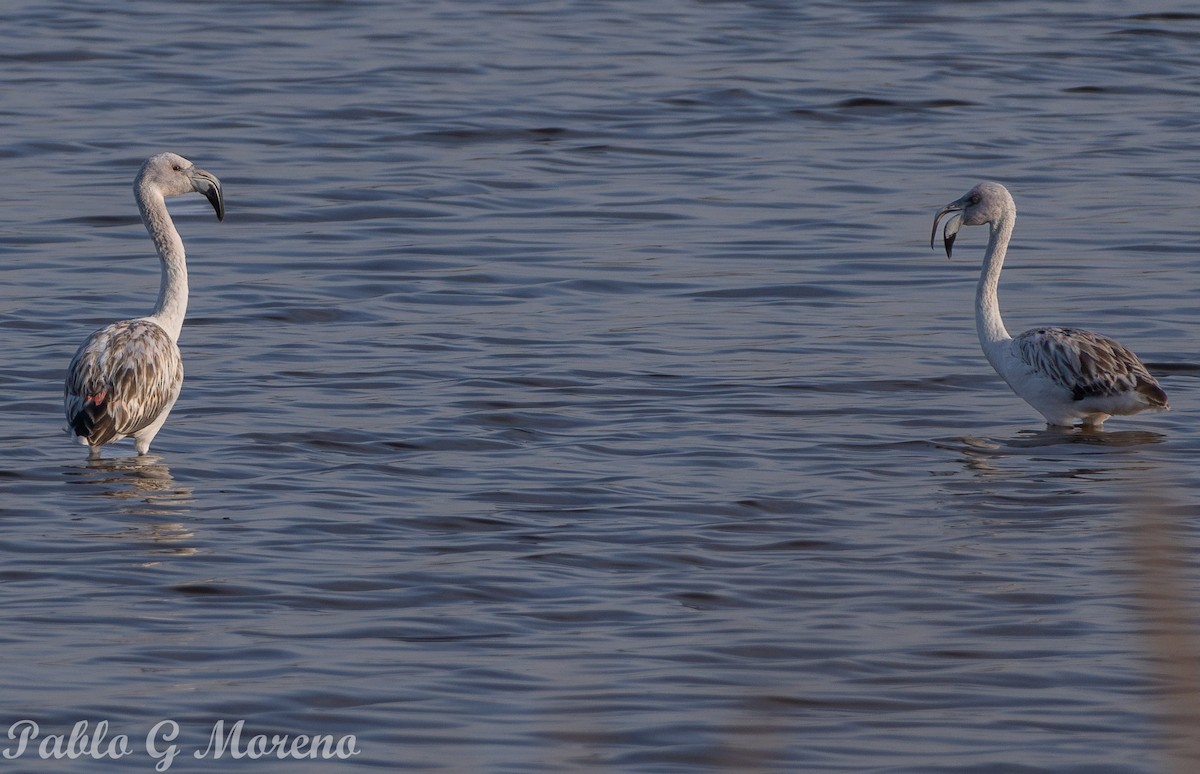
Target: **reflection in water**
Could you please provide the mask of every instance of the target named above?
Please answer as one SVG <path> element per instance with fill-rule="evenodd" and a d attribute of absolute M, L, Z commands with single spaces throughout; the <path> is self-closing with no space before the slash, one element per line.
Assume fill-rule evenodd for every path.
<path fill-rule="evenodd" d="M 1128 542 L 1119 552 L 1124 591 L 1138 620 L 1143 649 L 1141 666 L 1148 674 L 1148 692 L 1158 704 L 1157 723 L 1168 771 L 1177 774 L 1200 771 L 1200 737 L 1194 732 L 1200 721 L 1200 634 L 1192 590 L 1195 547 L 1191 532 L 1195 506 L 1181 503 L 1179 483 L 1164 473 L 1161 462 L 1137 450 L 1166 442 L 1165 434 L 1147 431 L 1096 432 L 1063 428 L 1021 432 L 1015 439 L 998 440 L 967 437 L 938 441 L 940 447 L 958 450 L 974 479 L 969 493 L 991 498 L 1020 496 L 1024 507 L 1035 505 L 1049 516 L 1069 512 L 1063 504 L 1084 501 L 1093 490 L 1072 486 L 1056 491 L 1038 484 L 1064 480 L 1119 482 L 1128 518 L 1124 526 Z M 1108 512 L 1101 506 L 1096 508 L 1097 524 L 1108 521 Z M 1008 487 L 979 486 L 979 479 L 1004 483 Z M 1001 462 L 1023 457 L 1023 464 L 1003 466 Z"/>
<path fill-rule="evenodd" d="M 1130 430 L 1117 431 L 1082 428 L 1062 428 L 1049 427 L 1036 431 L 1021 431 L 1018 438 L 1007 441 L 1006 444 L 1015 448 L 1024 448 L 1071 444 L 1078 444 L 1111 448 L 1118 447 L 1133 447 L 1161 443 L 1167 439 L 1164 434 L 1152 431 Z"/>
<path fill-rule="evenodd" d="M 1129 533 L 1132 543 L 1130 574 L 1133 584 L 1128 593 L 1136 600 L 1147 651 L 1147 663 L 1153 677 L 1152 692 L 1161 707 L 1161 723 L 1170 771 L 1180 773 L 1195 772 L 1200 761 L 1200 738 L 1194 731 L 1200 720 L 1200 640 L 1196 633 L 1197 612 L 1192 602 L 1189 580 L 1185 570 L 1191 561 L 1190 547 L 1185 528 L 1193 514 L 1193 508 L 1181 506 L 1170 497 L 1173 488 L 1150 471 L 1129 490 Z"/>
<path fill-rule="evenodd" d="M 1023 430 L 1014 438 L 1000 440 L 969 436 L 935 441 L 940 447 L 959 450 L 968 469 L 982 475 L 1004 474 L 1004 470 L 995 465 L 994 461 L 1014 456 L 1028 456 L 1033 449 L 1043 453 L 1053 447 L 1063 447 L 1064 454 L 1089 453 L 1085 450 L 1070 447 L 1094 447 L 1098 454 L 1105 450 L 1128 449 L 1162 443 L 1166 440 L 1166 435 L 1157 432 L 1136 430 L 1120 431 L 1103 431 L 1081 428 L 1066 428 L 1048 427 L 1041 430 Z M 1109 467 L 1098 468 L 1093 464 L 1074 470 L 1068 474 L 1092 477 L 1105 472 Z"/>
<path fill-rule="evenodd" d="M 191 529 L 176 521 L 163 521 L 162 517 L 181 517 L 190 511 L 193 501 L 192 488 L 175 481 L 168 466 L 153 455 L 90 459 L 80 465 L 67 468 L 70 483 L 87 486 L 86 494 L 111 501 L 121 514 L 142 518 L 152 517 L 156 521 L 136 528 L 154 544 L 175 554 L 189 555 L 195 553 L 195 548 L 170 544 L 188 540 L 194 537 Z"/>
<path fill-rule="evenodd" d="M 1133 467 L 1161 469 L 1181 506 L 1200 506 L 1200 423 L 1191 421 L 1200 372 L 1162 369 L 1176 412 L 1115 422 L 1103 437 L 1047 431 L 987 368 L 968 318 L 979 266 L 918 249 L 947 182 L 998 170 L 1032 196 L 1023 265 L 1001 290 L 1015 306 L 1085 319 L 1159 360 L 1195 358 L 1193 175 L 1181 174 L 1168 149 L 1194 147 L 1197 106 L 1161 85 L 1196 83 L 1195 14 L 1130 15 L 1103 3 L 974 3 L 968 16 L 912 3 L 685 3 L 687 22 L 642 3 L 397 3 L 138 3 L 148 13 L 98 13 L 84 1 L 0 5 L 6 33 L 4 169 L 28 194 L 9 196 L 3 297 L 5 436 L 0 446 L 6 707 L 58 733 L 84 717 L 138 735 L 166 717 L 181 721 L 184 751 L 241 706 L 274 734 L 359 733 L 366 770 L 464 770 L 1150 772 L 1147 702 L 1136 681 L 1122 526 Z M 149 301 L 157 285 L 143 229 L 129 210 L 128 148 L 97 138 L 167 139 L 163 114 L 223 127 L 184 144 L 233 171 L 242 201 L 228 228 L 212 228 L 199 202 L 179 202 L 178 225 L 195 252 L 197 296 L 185 343 L 191 376 L 165 454 L 176 483 L 155 462 L 128 458 L 85 465 L 86 450 L 61 437 L 55 384 L 81 334 Z M 122 763 L 45 764 L 46 770 L 147 771 L 145 749 Z M 1196 600 L 1198 523 L 1181 516 L 1189 587 Z M 195 32 L 195 43 L 160 57 L 162 20 Z M 1171 441 L 1122 446 L 1119 430 L 1163 430 Z M 985 159 L 945 151 L 969 135 Z M 245 771 L 339 770 L 260 762 Z"/>
<path fill-rule="evenodd" d="M 110 459 L 91 459 L 86 462 L 86 471 L 92 475 L 86 475 L 76 482 L 97 487 L 96 495 L 113 498 L 124 503 L 123 511 L 131 515 L 157 516 L 162 515 L 180 515 L 193 501 L 191 487 L 180 485 L 174 479 L 168 466 L 160 462 L 156 455 L 122 457 Z"/>

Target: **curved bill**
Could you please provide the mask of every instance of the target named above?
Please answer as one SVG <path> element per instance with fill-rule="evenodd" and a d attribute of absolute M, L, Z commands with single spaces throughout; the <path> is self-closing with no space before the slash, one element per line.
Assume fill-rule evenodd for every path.
<path fill-rule="evenodd" d="M 223 221 L 225 212 L 222 188 L 219 179 L 207 171 L 196 168 L 193 173 L 193 181 L 197 191 L 205 196 L 213 207 L 219 221 Z"/>
<path fill-rule="evenodd" d="M 962 224 L 962 215 L 958 214 L 960 209 L 958 205 L 954 204 L 945 207 L 936 214 L 932 229 L 930 241 L 931 250 L 934 246 L 934 241 L 938 225 L 944 215 L 948 213 L 956 213 L 946 223 L 943 233 L 944 246 L 947 257 L 951 257 L 953 244 Z"/>

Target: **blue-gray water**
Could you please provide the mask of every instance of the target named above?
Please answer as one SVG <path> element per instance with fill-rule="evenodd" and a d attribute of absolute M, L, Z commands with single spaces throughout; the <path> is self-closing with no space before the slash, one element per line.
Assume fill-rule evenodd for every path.
<path fill-rule="evenodd" d="M 1197 368 L 1200 124 L 1200 16 L 1189 2 L 876 2 L 222 2 L 61 0 L 0 10 L 0 327 L 3 331 L 0 533 L 0 745 L 14 721 L 35 719 L 45 736 L 105 720 L 135 748 L 124 760 L 0 760 L 19 771 L 153 771 L 143 737 L 164 718 L 178 722 L 184 751 L 170 771 L 1150 772 L 1191 770 L 1185 745 L 1200 571 Z M 141 160 L 164 149 L 180 152 L 224 180 L 229 217 L 219 224 L 201 196 L 171 201 L 189 253 L 193 296 L 181 343 L 188 373 L 182 397 L 146 461 L 121 444 L 94 463 L 61 433 L 61 377 L 76 346 L 97 326 L 150 311 L 159 271 L 129 188 Z M 1045 323 L 1082 325 L 1118 337 L 1147 360 L 1172 398 L 1173 412 L 1111 420 L 1102 436 L 1052 432 L 992 374 L 975 341 L 972 296 L 986 234 L 964 229 L 951 262 L 926 243 L 934 210 L 989 177 L 1009 185 L 1021 211 L 1000 294 L 1010 331 Z M 345 762 L 196 760 L 215 723 L 243 720 L 248 734 L 355 734 L 360 754 Z"/>

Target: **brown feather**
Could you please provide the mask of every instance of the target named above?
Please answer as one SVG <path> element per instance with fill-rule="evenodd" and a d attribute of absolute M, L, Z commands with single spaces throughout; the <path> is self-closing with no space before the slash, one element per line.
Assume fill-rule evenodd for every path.
<path fill-rule="evenodd" d="M 73 433 L 95 447 L 129 436 L 150 425 L 178 396 L 183 381 L 183 366 L 178 348 L 164 329 L 150 320 L 141 319 L 114 323 L 92 334 L 76 353 L 69 366 L 64 392 L 67 421 Z"/>

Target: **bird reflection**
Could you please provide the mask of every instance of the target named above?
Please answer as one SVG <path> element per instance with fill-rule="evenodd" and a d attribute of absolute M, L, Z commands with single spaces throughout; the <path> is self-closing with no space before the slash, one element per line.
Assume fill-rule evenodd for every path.
<path fill-rule="evenodd" d="M 130 514 L 147 516 L 178 515 L 193 502 L 191 487 L 182 485 L 175 481 L 168 466 L 152 455 L 142 455 L 107 459 L 103 458 L 88 460 L 84 469 L 91 474 L 82 476 L 78 483 L 96 487 L 96 495 L 111 498 L 124 504 L 122 510 Z"/>
<path fill-rule="evenodd" d="M 154 521 L 137 527 L 137 531 L 157 546 L 174 554 L 195 554 L 195 548 L 175 544 L 194 538 L 191 528 L 175 520 L 189 513 L 194 502 L 192 488 L 175 481 L 168 466 L 153 454 L 114 458 L 93 458 L 80 465 L 69 468 L 68 475 L 72 477 L 71 483 L 84 486 L 86 495 L 103 499 L 111 503 L 118 512 L 125 515 Z"/>
<path fill-rule="evenodd" d="M 1083 427 L 1078 428 L 1048 427 L 1044 429 L 1022 431 L 1017 437 L 1003 443 L 1012 448 L 1028 448 L 1070 444 L 1079 444 L 1110 448 L 1135 447 L 1165 442 L 1166 437 L 1163 433 L 1137 430 L 1105 431 Z"/>
<path fill-rule="evenodd" d="M 1004 474 L 1003 470 L 993 464 L 995 460 L 1047 451 L 1051 447 L 1068 447 L 1061 450 L 1066 454 L 1092 453 L 1078 447 L 1095 447 L 1097 451 L 1139 447 L 1165 442 L 1165 434 L 1149 431 L 1134 430 L 1116 431 L 1101 431 L 1096 429 L 1057 427 L 1050 426 L 1044 429 L 1020 431 L 1015 437 L 999 439 L 968 436 L 937 442 L 947 448 L 957 449 L 961 453 L 966 469 L 980 475 Z M 1068 475 L 1092 476 L 1105 471 L 1090 465 L 1073 470 Z M 1089 461 L 1095 462 L 1095 458 L 1089 457 Z"/>

